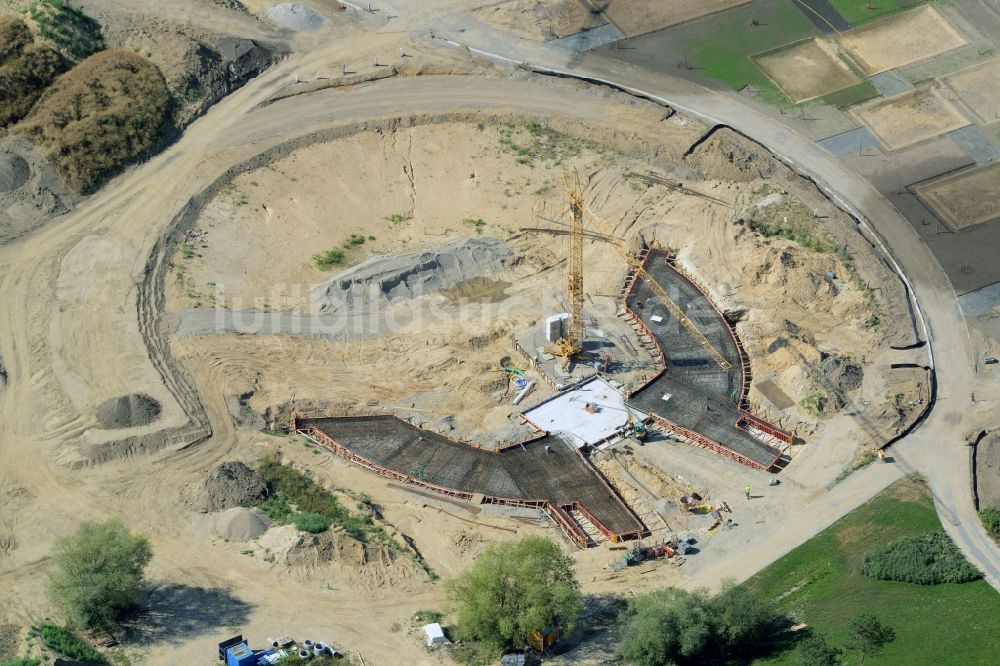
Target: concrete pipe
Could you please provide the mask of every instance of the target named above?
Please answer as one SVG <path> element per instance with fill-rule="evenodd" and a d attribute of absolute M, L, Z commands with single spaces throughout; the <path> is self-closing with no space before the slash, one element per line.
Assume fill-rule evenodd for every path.
<path fill-rule="evenodd" d="M 303 642 L 303 644 L 306 650 L 311 650 L 314 646 L 314 641 L 307 639 Z"/>
<path fill-rule="evenodd" d="M 298 656 L 300 660 L 310 659 L 313 655 L 312 652 L 302 649 L 298 651 Z"/>

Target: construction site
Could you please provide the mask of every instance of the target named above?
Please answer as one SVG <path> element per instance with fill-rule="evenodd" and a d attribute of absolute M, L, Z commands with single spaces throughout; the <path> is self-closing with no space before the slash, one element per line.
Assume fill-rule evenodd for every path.
<path fill-rule="evenodd" d="M 128 12 L 111 0 L 87 0 L 109 39 L 137 53 L 180 29 L 262 56 L 238 85 L 206 71 L 214 98 L 195 105 L 181 46 L 154 53 L 177 100 L 176 137 L 82 193 L 65 194 L 27 138 L 0 142 L 0 532 L 1 634 L 12 626 L 23 649 L 0 658 L 35 658 L 28 628 L 58 612 L 44 593 L 51 549 L 81 521 L 115 518 L 148 536 L 153 549 L 145 614 L 128 621 L 126 652 L 150 663 L 198 663 L 237 633 L 255 646 L 274 636 L 319 636 L 358 664 L 446 664 L 448 651 L 426 643 L 413 617 L 429 608 L 448 613 L 446 584 L 496 543 L 546 536 L 569 558 L 585 599 L 620 597 L 669 586 L 716 591 L 729 579 L 745 580 L 912 471 L 963 484 L 967 452 L 945 457 L 956 428 L 981 434 L 979 494 L 995 503 L 991 376 L 971 348 L 998 342 L 955 332 L 955 298 L 934 258 L 935 245 L 994 229 L 996 198 L 985 194 L 997 165 L 957 163 L 941 173 L 922 158 L 941 137 L 967 131 L 970 107 L 984 125 L 993 121 L 995 99 L 973 90 L 995 71 L 955 8 L 927 4 L 831 34 L 786 0 L 622 1 L 600 10 L 593 2 L 445 1 L 368 8 L 354 3 L 184 0 L 175 8 L 142 1 Z M 714 64 L 686 46 L 731 23 L 731 34 L 752 36 L 739 60 L 763 94 L 702 83 Z M 826 111 L 832 97 L 879 85 L 898 68 L 921 68 L 920 40 L 892 45 L 903 31 L 939 42 L 930 60 L 962 56 L 925 84 Z M 306 509 L 271 490 L 276 469 L 343 510 L 343 519 L 313 533 L 292 519 Z M 892 185 L 901 206 L 932 210 L 944 231 L 923 246 L 933 226 L 901 218 L 879 193 Z M 553 663 L 608 663 L 605 626 L 595 652 Z M 934 496 L 966 518 L 964 485 Z M 852 133 L 842 155 L 827 140 L 848 123 Z M 882 179 L 872 188 L 843 163 L 860 165 Z M 920 177 L 896 179 L 896 159 L 920 171 Z M 790 106 L 764 109 L 767 94 L 780 95 Z"/>

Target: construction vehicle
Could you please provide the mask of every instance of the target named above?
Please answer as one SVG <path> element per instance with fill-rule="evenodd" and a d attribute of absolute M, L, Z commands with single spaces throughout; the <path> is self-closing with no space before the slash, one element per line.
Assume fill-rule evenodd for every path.
<path fill-rule="evenodd" d="M 627 551 L 620 560 L 618 560 L 612 564 L 612 570 L 619 571 L 630 566 L 634 566 L 646 561 L 662 558 L 673 558 L 677 553 L 676 547 L 666 541 L 652 546 L 646 547 L 638 545 Z"/>

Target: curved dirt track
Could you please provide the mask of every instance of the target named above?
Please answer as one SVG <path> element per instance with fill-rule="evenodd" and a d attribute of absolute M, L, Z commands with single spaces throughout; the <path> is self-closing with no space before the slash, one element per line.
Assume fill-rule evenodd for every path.
<path fill-rule="evenodd" d="M 123 175 L 71 213 L 0 251 L 0 352 L 9 372 L 9 385 L 0 395 L 0 491 L 25 493 L 33 499 L 32 510 L 68 530 L 80 520 L 120 516 L 132 527 L 150 533 L 154 549 L 153 578 L 195 586 L 226 588 L 255 607 L 251 626 L 261 632 L 280 622 L 282 587 L 251 585 L 252 569 L 184 543 L 173 525 L 163 525 L 159 497 L 175 497 L 179 490 L 168 481 L 179 473 L 205 469 L 225 458 L 234 440 L 231 421 L 219 396 L 197 395 L 183 370 L 171 362 L 159 324 L 162 290 L 150 287 L 167 260 L 165 231 L 193 197 L 235 165 L 289 140 L 360 122 L 381 122 L 400 113 L 426 115 L 480 110 L 500 113 L 516 98 L 518 114 L 567 117 L 611 125 L 617 102 L 586 90 L 561 87 L 557 96 L 546 82 L 442 76 L 387 80 L 346 90 L 320 92 L 248 111 L 273 92 L 287 74 L 279 69 L 249 84 L 195 123 L 178 143 L 143 165 Z M 139 456 L 73 472 L 70 468 L 78 455 L 70 445 L 96 427 L 93 408 L 110 397 L 139 391 L 147 393 L 163 404 L 163 417 L 150 431 L 160 428 L 179 449 L 168 456 Z M 321 596 L 298 600 L 297 610 L 325 631 L 333 632 L 347 643 L 366 643 L 365 656 L 377 663 L 392 663 L 401 648 L 391 635 L 373 637 L 367 632 L 376 618 L 397 614 L 400 600 L 371 600 L 361 612 L 356 597 L 338 601 Z M 30 625 L 45 613 L 36 577 L 24 573 L 43 569 L 54 534 L 20 545 L 18 568 L 0 567 L 0 585 L 8 591 L 4 620 Z M 176 646 L 157 645 L 153 659 L 196 659 L 215 638 L 212 634 Z M 440 588 L 405 596 L 405 608 L 440 605 Z M 420 651 L 412 653 L 409 663 L 421 663 Z M 198 446 L 185 446 L 211 435 Z"/>

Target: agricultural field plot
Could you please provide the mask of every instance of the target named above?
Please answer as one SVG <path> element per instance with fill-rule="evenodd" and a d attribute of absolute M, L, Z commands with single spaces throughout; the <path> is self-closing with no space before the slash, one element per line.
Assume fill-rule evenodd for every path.
<path fill-rule="evenodd" d="M 578 0 L 557 0 L 553 2 L 541 2 L 537 0 L 503 0 L 483 5 L 472 12 L 475 17 L 489 24 L 512 32 L 527 39 L 544 40 L 569 36 L 601 25 L 607 22 L 601 15 L 592 13 Z"/>
<path fill-rule="evenodd" d="M 857 63 L 870 75 L 899 67 L 944 53 L 967 44 L 965 37 L 934 8 L 929 5 L 894 15 L 843 34 L 839 38 L 843 46 Z"/>
<path fill-rule="evenodd" d="M 603 13 L 625 33 L 628 38 L 656 31 L 713 13 L 726 10 L 741 5 L 746 4 L 751 0 L 699 0 L 695 3 L 691 0 L 658 0 L 654 3 L 647 0 L 615 0 Z"/>
<path fill-rule="evenodd" d="M 996 219 L 1000 216 L 1000 189 L 996 185 L 1000 176 L 1000 163 L 995 163 L 987 166 L 964 171 L 918 186 L 915 190 L 918 195 L 951 228 L 958 231 Z"/>
<path fill-rule="evenodd" d="M 921 88 L 909 93 L 886 99 L 880 99 L 850 110 L 854 115 L 872 130 L 888 150 L 897 150 L 967 125 L 968 121 L 959 110 L 938 88 Z"/>
<path fill-rule="evenodd" d="M 1000 57 L 960 71 L 943 78 L 944 82 L 952 89 L 977 117 L 982 123 L 990 123 L 1000 120 L 1000 88 L 997 84 L 1000 80 Z"/>
<path fill-rule="evenodd" d="M 862 80 L 843 59 L 838 56 L 836 45 L 828 40 L 820 38 L 814 38 L 795 43 L 754 57 L 755 62 L 792 102 L 799 103 L 859 84 Z"/>

